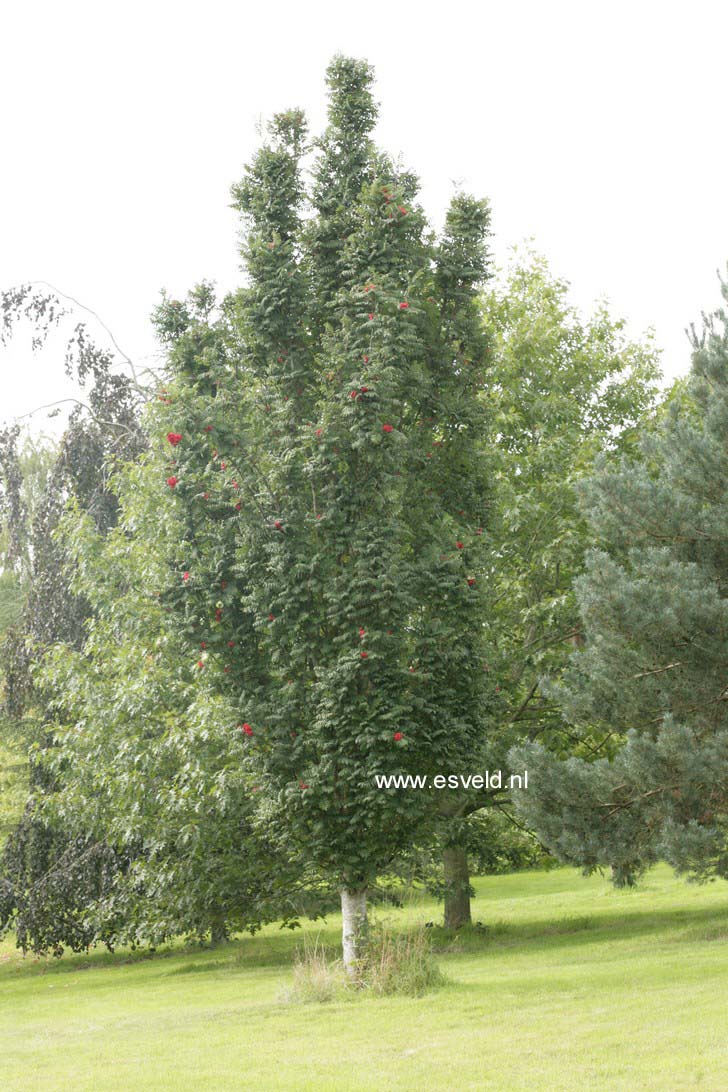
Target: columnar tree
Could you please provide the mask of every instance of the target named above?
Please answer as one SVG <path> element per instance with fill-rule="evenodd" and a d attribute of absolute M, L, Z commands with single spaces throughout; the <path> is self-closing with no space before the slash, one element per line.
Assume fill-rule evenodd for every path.
<path fill-rule="evenodd" d="M 378 789 L 375 776 L 392 772 L 431 773 L 464 769 L 488 722 L 492 687 L 483 666 L 480 623 L 487 468 L 484 461 L 486 410 L 478 395 L 485 378 L 485 347 L 475 295 L 487 271 L 487 204 L 459 194 L 448 211 L 443 238 L 435 241 L 416 202 L 417 181 L 374 148 L 370 135 L 376 116 L 367 64 L 338 56 L 329 67 L 329 127 L 319 143 L 308 216 L 301 165 L 306 149 L 305 122 L 298 111 L 278 116 L 233 197 L 243 217 L 242 251 L 249 285 L 225 302 L 217 322 L 200 310 L 200 292 L 185 303 L 165 299 L 156 316 L 177 377 L 169 386 L 161 428 L 168 431 L 170 462 L 159 478 L 186 522 L 167 599 L 185 618 L 200 668 L 237 702 L 245 746 L 255 755 L 286 835 L 341 887 L 345 960 L 350 968 L 356 959 L 370 881 L 412 838 L 433 807 L 426 793 Z"/>
<path fill-rule="evenodd" d="M 681 871 L 728 877 L 728 709 L 726 683 L 728 668 L 728 491 L 728 329 L 725 309 L 707 319 L 702 336 L 695 337 L 692 370 L 686 390 L 670 401 L 659 429 L 644 436 L 641 461 L 627 460 L 617 467 L 602 466 L 585 488 L 586 510 L 598 549 L 590 552 L 586 572 L 575 584 L 586 645 L 574 655 L 557 695 L 569 724 L 595 723 L 619 745 L 615 758 L 590 762 L 575 758 L 561 763 L 536 745 L 520 749 L 515 759 L 528 764 L 532 774 L 528 793 L 519 794 L 519 809 L 558 856 L 588 869 L 611 864 L 617 883 L 629 883 L 654 859 L 665 858 Z"/>

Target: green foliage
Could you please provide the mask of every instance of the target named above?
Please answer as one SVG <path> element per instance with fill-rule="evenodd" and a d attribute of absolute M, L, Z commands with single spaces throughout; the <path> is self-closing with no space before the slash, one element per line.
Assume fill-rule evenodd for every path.
<path fill-rule="evenodd" d="M 76 323 L 67 338 L 65 368 L 85 390 L 85 402 L 77 401 L 59 445 L 21 443 L 18 426 L 0 431 L 0 540 L 2 581 L 10 589 L 8 625 L 0 647 L 0 666 L 3 676 L 2 705 L 28 744 L 35 739 L 35 750 L 53 748 L 53 735 L 42 731 L 46 695 L 35 686 L 33 673 L 47 649 L 58 641 L 79 649 L 83 641 L 84 625 L 90 609 L 88 602 L 71 590 L 72 564 L 56 534 L 64 508 L 71 497 L 86 512 L 100 533 L 106 533 L 116 521 L 116 499 L 108 484 L 112 460 L 138 457 L 145 443 L 137 417 L 143 393 L 132 377 L 115 372 L 115 354 L 99 346 L 90 336 L 84 323 Z M 19 944 L 41 951 L 85 947 L 91 938 L 110 935 L 105 925 L 98 931 L 86 918 L 89 903 L 102 897 L 125 860 L 97 841 L 76 820 L 73 831 L 49 826 L 37 802 L 57 787 L 45 778 L 43 764 L 32 755 L 27 774 L 32 796 L 5 847 L 2 860 L 0 928 L 15 922 Z M 70 316 L 55 295 L 25 285 L 0 295 L 3 323 L 0 341 L 6 343 L 21 322 L 31 322 L 33 349 L 42 348 L 50 332 Z"/>
<path fill-rule="evenodd" d="M 587 868 L 613 864 L 618 882 L 629 883 L 651 861 L 660 857 L 699 877 L 728 874 L 726 827 L 728 740 L 725 681 L 728 660 L 726 590 L 728 555 L 726 547 L 728 458 L 728 335 L 725 312 L 720 310 L 707 322 L 702 337 L 696 340 L 688 389 L 672 399 L 658 427 L 642 439 L 642 461 L 626 460 L 616 466 L 603 462 L 585 490 L 586 509 L 597 544 L 576 587 L 587 644 L 574 657 L 556 694 L 571 724 L 597 723 L 605 733 L 627 738 L 613 760 L 556 762 L 538 748 L 523 749 L 517 757 L 532 769 L 529 791 L 519 795 L 521 811 L 555 853 Z"/>
<path fill-rule="evenodd" d="M 483 808 L 464 818 L 452 818 L 441 824 L 434 837 L 429 829 L 424 828 L 422 838 L 395 860 L 380 880 L 379 888 L 372 891 L 375 897 L 379 890 L 381 899 L 397 904 L 421 886 L 441 902 L 450 896 L 443 874 L 443 850 L 448 844 L 460 847 L 466 855 L 470 873 L 474 876 L 505 874 L 531 868 L 547 867 L 555 862 L 534 835 L 515 822 L 512 814 L 503 808 Z M 473 887 L 469 884 L 469 895 L 473 895 Z"/>
<path fill-rule="evenodd" d="M 300 160 L 305 148 L 305 125 L 298 111 L 278 116 L 233 198 L 243 217 L 242 251 L 249 283 L 213 313 L 201 310 L 192 295 L 184 304 L 164 299 L 155 316 L 174 375 L 159 404 L 158 434 L 170 436 L 165 459 L 155 447 L 159 494 L 166 494 L 179 531 L 162 600 L 176 615 L 206 684 L 233 705 L 252 733 L 245 741 L 286 837 L 338 884 L 361 886 L 410 841 L 428 806 L 419 795 L 377 791 L 375 773 L 463 768 L 483 732 L 493 695 L 483 667 L 479 616 L 487 470 L 483 452 L 487 413 L 479 397 L 486 357 L 475 292 L 487 271 L 488 209 L 484 202 L 460 195 L 452 202 L 442 241 L 433 240 L 415 200 L 417 181 L 373 148 L 369 136 L 375 117 L 368 66 L 340 57 L 329 68 L 330 114 L 313 177 L 313 216 L 305 221 Z"/>
<path fill-rule="evenodd" d="M 7 722 L 5 718 L 0 717 L 0 851 L 10 832 L 20 819 L 27 794 L 28 782 L 28 770 L 27 755 L 22 741 L 14 730 L 15 726 Z"/>
<path fill-rule="evenodd" d="M 111 949 L 117 937 L 120 923 L 107 913 L 101 922 L 91 921 L 90 911 L 99 901 L 107 899 L 125 862 L 108 847 L 84 834 L 73 836 L 67 831 L 57 831 L 41 818 L 32 804 L 27 806 L 21 822 L 15 827 L 3 850 L 3 871 L 0 883 L 0 926 L 4 930 L 12 923 L 18 947 L 40 954 L 62 955 L 66 946 L 76 953 L 102 941 Z"/>
<path fill-rule="evenodd" d="M 83 831 L 122 862 L 105 888 L 89 892 L 82 905 L 87 941 L 155 943 L 179 934 L 220 936 L 237 929 L 255 929 L 275 916 L 290 920 L 296 915 L 295 892 L 306 871 L 268 832 L 265 810 L 244 752 L 243 737 L 233 709 L 197 679 L 173 620 L 160 602 L 158 590 L 167 578 L 163 524 L 156 519 L 156 481 L 145 464 L 136 464 L 118 478 L 119 493 L 130 498 L 116 529 L 100 537 L 87 514 L 70 513 L 62 525 L 65 548 L 74 561 L 73 589 L 92 606 L 84 645 L 78 652 L 60 644 L 45 656 L 41 680 L 53 715 L 53 746 L 41 752 L 38 759 L 56 791 L 37 798 L 46 827 L 79 837 Z M 46 939 L 32 936 L 36 950 L 46 950 Z M 72 941 L 58 928 L 58 945 Z"/>
<path fill-rule="evenodd" d="M 650 339 L 631 343 L 624 334 L 624 322 L 612 318 L 604 305 L 585 321 L 568 300 L 569 284 L 553 275 L 542 256 L 529 252 L 515 255 L 512 265 L 484 300 L 484 312 L 493 347 L 491 381 L 486 395 L 497 441 L 494 447 L 496 485 L 491 533 L 492 553 L 491 590 L 484 616 L 489 642 L 489 668 L 497 676 L 503 720 L 510 725 L 511 738 L 537 735 L 550 746 L 568 752 L 579 743 L 565 728 L 559 710 L 539 686 L 542 676 L 558 676 L 582 634 L 572 583 L 583 570 L 586 551 L 593 543 L 593 533 L 580 509 L 578 487 L 599 457 L 610 461 L 635 448 L 637 437 L 653 409 L 657 390 L 657 351 Z M 589 723 L 580 724 L 588 736 Z"/>
<path fill-rule="evenodd" d="M 78 645 L 89 606 L 69 592 L 70 567 L 53 534 L 70 497 L 91 515 L 96 527 L 105 533 L 116 521 L 116 498 L 108 486 L 112 461 L 137 458 L 145 446 L 138 418 L 143 392 L 131 377 L 115 372 L 115 354 L 97 345 L 82 322 L 76 324 L 67 339 L 65 369 L 85 391 L 86 402 L 78 401 L 69 417 L 67 427 L 58 445 L 21 439 L 18 424 L 0 431 L 0 575 L 11 593 L 7 619 L 15 624 L 4 627 L 0 664 L 4 678 L 4 708 L 16 718 L 34 706 L 31 667 L 41 657 L 43 648 L 59 640 Z M 0 343 L 7 344 L 19 322 L 32 322 L 34 350 L 43 347 L 49 334 L 69 314 L 55 296 L 26 285 L 0 294 L 3 322 Z"/>
<path fill-rule="evenodd" d="M 542 257 L 529 250 L 515 252 L 509 265 L 482 296 L 482 307 L 490 358 L 489 382 L 482 396 L 489 416 L 490 505 L 484 537 L 488 549 L 483 576 L 487 589 L 480 602 L 485 650 L 483 661 L 496 697 L 488 728 L 470 761 L 469 772 L 509 768 L 507 749 L 517 741 L 538 738 L 555 754 L 588 753 L 610 744 L 588 721 L 566 726 L 558 706 L 542 687 L 543 676 L 559 677 L 572 649 L 583 638 L 572 584 L 594 539 L 578 503 L 578 485 L 601 452 L 610 460 L 634 448 L 638 431 L 649 419 L 656 395 L 657 351 L 649 338 L 637 343 L 626 339 L 623 321 L 612 318 L 604 305 L 584 320 L 569 300 L 569 283 L 555 277 Z M 475 869 L 537 861 L 542 851 L 515 827 L 509 835 L 504 811 L 496 821 L 491 807 L 483 821 L 468 816 L 496 802 L 504 808 L 507 792 L 460 792 L 458 801 L 438 799 L 443 818 L 438 842 L 467 848 Z M 443 882 L 426 864 L 430 888 L 443 894 Z"/>

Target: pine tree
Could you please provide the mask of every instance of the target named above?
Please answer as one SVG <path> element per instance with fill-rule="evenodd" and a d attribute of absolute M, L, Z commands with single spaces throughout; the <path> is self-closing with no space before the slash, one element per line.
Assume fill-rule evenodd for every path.
<path fill-rule="evenodd" d="M 329 121 L 314 168 L 311 211 L 307 215 L 301 161 L 307 150 L 304 118 L 296 111 L 274 117 L 266 139 L 233 195 L 243 218 L 242 252 L 249 284 L 225 302 L 216 321 L 194 302 L 163 301 L 156 318 L 178 379 L 169 386 L 161 426 L 172 444 L 166 490 L 186 525 L 167 602 L 185 617 L 192 640 L 204 644 L 198 667 L 236 699 L 244 729 L 240 744 L 256 755 L 286 834 L 341 889 L 345 962 L 353 968 L 365 917 L 367 884 L 411 839 L 433 811 L 428 793 L 377 788 L 377 774 L 460 771 L 482 735 L 491 701 L 479 625 L 487 468 L 484 461 L 485 411 L 478 395 L 485 378 L 485 349 L 475 294 L 487 273 L 488 204 L 460 194 L 451 203 L 442 239 L 435 241 L 416 202 L 417 180 L 375 149 L 370 136 L 376 117 L 368 64 L 337 56 L 328 69 Z"/>
<path fill-rule="evenodd" d="M 520 794 L 520 811 L 559 857 L 588 869 L 611 864 L 617 883 L 630 883 L 652 861 L 665 858 L 680 872 L 728 877 L 726 836 L 728 768 L 728 537 L 728 329 L 724 308 L 706 320 L 702 336 L 693 335 L 694 349 L 691 376 L 684 392 L 669 402 L 659 429 L 643 438 L 641 461 L 625 461 L 619 469 L 603 467 L 590 482 L 585 497 L 589 520 L 600 549 L 591 552 L 586 573 L 575 584 L 587 644 L 573 656 L 564 684 L 556 692 L 569 723 L 597 723 L 619 748 L 615 757 L 591 763 L 574 758 L 560 763 L 535 746 L 521 749 L 515 758 L 531 767 L 529 792 Z M 723 297 L 728 301 L 728 285 L 722 284 Z"/>

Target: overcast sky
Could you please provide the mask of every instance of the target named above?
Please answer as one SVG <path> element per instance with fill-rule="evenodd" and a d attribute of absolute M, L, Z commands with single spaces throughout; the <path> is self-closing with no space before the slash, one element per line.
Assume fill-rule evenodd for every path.
<path fill-rule="evenodd" d="M 495 259 L 504 260 L 511 245 L 530 235 L 558 274 L 572 282 L 574 301 L 587 310 L 596 297 L 607 296 L 635 334 L 653 325 L 669 377 L 686 372 L 690 362 L 684 327 L 720 301 L 716 273 L 728 260 L 725 129 L 725 52 L 728 35 L 728 7 L 722 2 L 661 3 L 515 2 L 409 4 L 170 2 L 3 4 L 0 26 L 1 145 L 4 163 L 0 186 L 0 287 L 44 279 L 98 311 L 128 354 L 142 364 L 156 353 L 148 317 L 162 287 L 177 295 L 205 276 L 227 290 L 239 282 L 235 219 L 228 192 L 257 146 L 257 123 L 275 111 L 300 105 L 317 131 L 325 118 L 324 67 L 337 51 L 365 58 L 375 66 L 381 114 L 376 139 L 422 178 L 422 202 L 437 225 L 456 185 L 492 200 Z M 0 419 L 23 414 L 66 393 L 57 349 L 34 359 L 22 337 L 11 350 L 0 349 Z"/>

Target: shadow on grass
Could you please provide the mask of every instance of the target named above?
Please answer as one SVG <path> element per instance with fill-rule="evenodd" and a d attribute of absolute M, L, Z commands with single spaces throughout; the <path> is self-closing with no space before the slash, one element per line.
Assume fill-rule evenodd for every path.
<path fill-rule="evenodd" d="M 499 921 L 467 927 L 455 932 L 434 925 L 430 931 L 434 954 L 455 958 L 513 948 L 530 955 L 542 950 L 574 949 L 605 941 L 636 940 L 651 935 L 659 943 L 728 942 L 728 909 L 704 907 L 687 910 L 677 908 L 624 910 L 615 907 L 613 911 L 590 916 L 562 916 L 547 920 L 516 922 Z M 290 967 L 303 939 L 301 933 L 282 932 L 239 937 L 220 946 L 205 948 L 196 943 L 175 942 L 150 950 L 119 949 L 114 952 L 95 950 L 88 953 L 67 953 L 63 958 L 26 956 L 7 950 L 0 957 L 0 975 L 6 980 L 119 968 L 134 965 L 152 965 L 161 977 L 201 974 L 243 975 L 256 969 Z M 338 958 L 341 950 L 333 940 L 333 927 L 323 926 L 317 942 L 329 958 Z"/>
<path fill-rule="evenodd" d="M 32 977 L 71 974 L 81 972 L 107 969 L 111 970 L 132 965 L 157 965 L 164 977 L 205 972 L 242 973 L 248 969 L 291 965 L 301 933 L 281 929 L 280 934 L 244 935 L 215 946 L 203 946 L 196 942 L 174 941 L 151 949 L 120 947 L 113 951 L 98 949 L 77 953 L 67 951 L 60 959 L 53 956 L 36 956 L 29 952 L 24 958 L 20 950 L 10 950 L 0 954 L 0 975 L 10 977 Z M 341 955 L 334 943 L 323 946 L 333 954 Z M 178 960 L 185 961 L 176 966 L 166 966 Z"/>
<path fill-rule="evenodd" d="M 567 937 L 569 948 L 607 940 L 630 940 L 652 935 L 657 939 L 673 943 L 728 940 L 728 907 L 721 909 L 707 907 L 687 911 L 679 909 L 618 911 L 591 916 L 564 917 L 535 922 L 509 922 L 499 921 L 486 925 L 476 924 L 454 932 L 437 926 L 432 929 L 433 946 L 436 953 L 466 956 L 491 949 L 520 948 L 531 952 L 560 946 Z"/>

